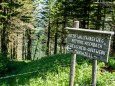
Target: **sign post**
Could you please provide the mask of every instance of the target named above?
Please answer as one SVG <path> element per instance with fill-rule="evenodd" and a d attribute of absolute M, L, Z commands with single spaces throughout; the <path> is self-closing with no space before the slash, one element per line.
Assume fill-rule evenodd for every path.
<path fill-rule="evenodd" d="M 92 69 L 92 86 L 96 86 L 96 77 L 97 65 L 97 60 L 95 59 L 91 60 L 93 61 L 92 64 L 93 62 L 92 66 L 93 64 Z"/>
<path fill-rule="evenodd" d="M 69 86 L 74 86 L 74 82 L 75 70 L 76 58 L 76 53 L 73 52 L 72 54 L 71 61 L 70 74 Z M 74 23 L 74 27 L 77 28 L 79 28 L 79 21 L 75 21 Z"/>
<path fill-rule="evenodd" d="M 78 55 L 80 55 L 84 57 L 86 57 L 93 60 L 92 73 L 92 85 L 95 86 L 96 86 L 96 76 L 97 64 L 97 60 L 105 62 L 108 62 L 109 52 L 110 51 L 111 37 L 114 33 L 115 32 L 107 31 L 92 30 L 88 29 L 82 29 L 78 27 L 76 28 L 71 28 L 67 27 L 66 29 L 70 32 L 69 33 L 67 37 L 67 49 L 68 51 Z M 74 70 L 75 63 L 74 65 L 75 61 L 74 63 L 75 60 L 70 62 L 72 63 L 70 64 L 74 64 L 71 68 L 70 86 L 73 86 L 74 79 L 73 76 L 74 78 L 74 74 L 75 68 Z M 73 59 L 75 56 L 76 55 L 73 55 Z"/>
<path fill-rule="evenodd" d="M 71 61 L 70 72 L 70 77 L 69 86 L 74 86 L 74 82 L 75 70 L 76 58 L 76 54 L 72 53 Z"/>

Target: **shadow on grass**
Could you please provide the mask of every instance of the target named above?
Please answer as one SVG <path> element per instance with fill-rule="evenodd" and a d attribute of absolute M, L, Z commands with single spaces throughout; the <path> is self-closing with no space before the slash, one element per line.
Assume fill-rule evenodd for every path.
<path fill-rule="evenodd" d="M 8 67 L 8 75 L 12 75 L 12 74 L 16 75 L 17 74 L 21 74 L 29 72 L 33 72 L 29 74 L 19 75 L 21 76 L 15 76 L 5 79 L 0 80 L 0 86 L 14 86 L 25 85 L 29 85 L 29 80 L 33 78 L 37 78 L 40 77 L 45 80 L 48 72 L 52 73 L 53 72 L 59 74 L 57 73 L 61 72 L 62 68 L 70 67 L 70 60 L 71 54 L 56 54 L 58 55 L 54 55 L 47 57 L 43 57 L 42 59 L 34 61 L 24 62 L 25 61 L 21 62 L 17 61 L 13 62 L 15 61 L 10 62 L 9 66 Z M 80 57 L 81 56 L 77 56 L 77 60 L 78 64 L 81 64 L 87 61 L 89 61 L 85 59 Z M 38 72 L 34 72 L 32 71 L 36 71 Z"/>

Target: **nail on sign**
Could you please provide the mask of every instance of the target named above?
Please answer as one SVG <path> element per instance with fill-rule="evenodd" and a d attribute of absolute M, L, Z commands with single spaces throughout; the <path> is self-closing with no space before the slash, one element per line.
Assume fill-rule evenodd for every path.
<path fill-rule="evenodd" d="M 65 28 L 69 30 L 69 33 L 67 37 L 67 50 L 70 52 L 75 53 L 88 58 L 93 59 L 99 60 L 101 61 L 108 62 L 108 59 L 110 47 L 111 36 L 115 33 L 113 32 L 93 30 L 84 29 L 76 28 Z"/>

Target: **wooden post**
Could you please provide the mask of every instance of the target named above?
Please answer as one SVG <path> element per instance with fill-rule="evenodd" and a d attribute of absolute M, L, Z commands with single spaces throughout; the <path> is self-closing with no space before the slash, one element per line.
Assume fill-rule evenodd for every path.
<path fill-rule="evenodd" d="M 76 58 L 76 54 L 74 53 L 72 53 L 71 62 L 70 73 L 70 77 L 69 86 L 74 86 L 74 82 L 75 70 Z M 79 21 L 75 21 L 74 23 L 74 27 L 77 28 L 79 28 Z"/>
<path fill-rule="evenodd" d="M 95 59 L 91 60 L 93 61 L 92 70 L 92 86 L 96 86 L 96 77 L 97 65 L 97 60 Z"/>
<path fill-rule="evenodd" d="M 71 62 L 70 75 L 70 79 L 69 86 L 74 86 L 74 82 L 75 70 L 76 58 L 76 54 L 73 53 L 71 58 Z"/>

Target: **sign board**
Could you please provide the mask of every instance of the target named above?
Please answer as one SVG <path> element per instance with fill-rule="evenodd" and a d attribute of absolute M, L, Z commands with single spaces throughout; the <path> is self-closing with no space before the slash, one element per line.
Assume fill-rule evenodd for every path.
<path fill-rule="evenodd" d="M 100 60 L 101 61 L 108 62 L 108 58 L 109 54 L 110 46 L 111 37 L 114 33 L 115 32 L 105 31 L 92 30 L 86 29 L 75 28 L 71 28 L 67 27 L 69 28 L 65 28 L 69 30 L 69 33 L 67 37 L 67 50 L 70 52 L 75 53 L 82 56 L 92 59 Z"/>

